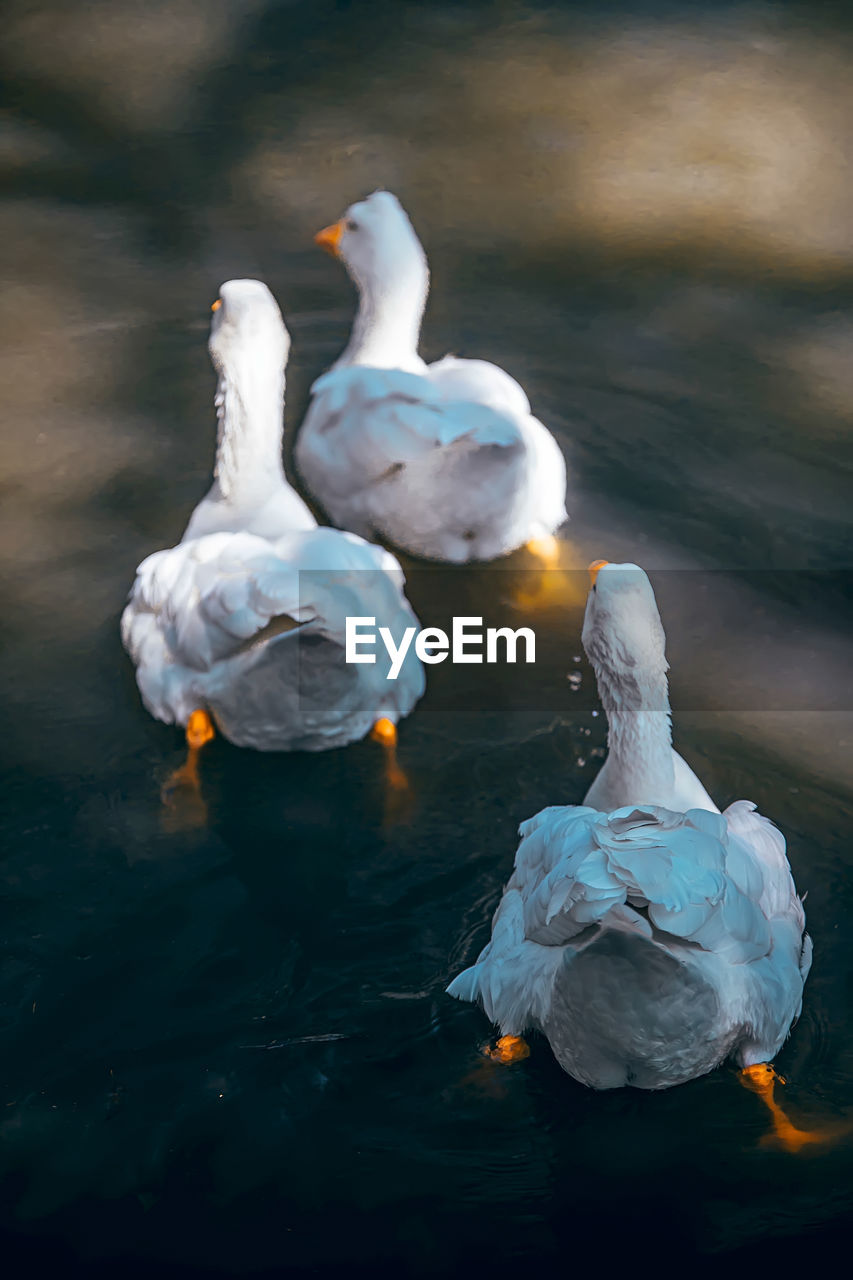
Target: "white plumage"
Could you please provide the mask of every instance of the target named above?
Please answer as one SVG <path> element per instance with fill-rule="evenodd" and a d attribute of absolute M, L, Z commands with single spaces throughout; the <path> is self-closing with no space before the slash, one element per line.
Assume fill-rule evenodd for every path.
<path fill-rule="evenodd" d="M 771 1060 L 799 1013 L 811 956 L 802 905 L 794 886 L 782 834 L 747 801 L 739 801 L 720 814 L 684 761 L 677 770 L 670 744 L 662 630 L 648 579 L 635 565 L 601 567 L 587 609 L 583 642 L 594 665 L 611 730 L 607 795 L 621 797 L 621 805 L 606 813 L 590 805 L 548 808 L 521 825 L 514 870 L 494 919 L 491 940 L 476 962 L 447 988 L 457 998 L 480 1001 L 505 1035 L 519 1035 L 527 1026 L 543 1030 L 564 1070 L 595 1089 L 630 1085 L 650 1089 L 672 1086 L 711 1070 L 731 1054 L 743 1067 Z M 694 806 L 677 811 L 665 804 L 693 786 L 700 788 Z M 630 797 L 639 781 L 658 798 L 644 803 Z M 634 768 L 624 768 L 633 751 L 647 754 Z"/>
<path fill-rule="evenodd" d="M 220 424 L 216 477 L 210 493 L 195 510 L 179 546 L 150 555 L 140 566 L 122 620 L 122 639 L 137 668 L 137 680 L 146 708 L 158 719 L 183 725 L 195 709 L 207 710 L 231 742 L 263 750 L 321 750 L 362 738 L 381 716 L 395 723 L 410 711 L 425 687 L 422 666 L 410 649 L 397 680 L 388 680 L 390 661 L 378 645 L 375 664 L 346 664 L 343 658 L 346 616 L 375 616 L 377 624 L 388 627 L 398 645 L 406 628 L 418 625 L 404 594 L 403 572 L 392 554 L 351 534 L 317 526 L 309 510 L 285 480 L 280 458 L 287 333 L 272 295 L 260 281 L 232 281 L 223 286 L 212 328 L 210 349 L 220 374 L 217 402 Z"/>
<path fill-rule="evenodd" d="M 349 209 L 343 220 L 317 237 L 343 259 L 360 292 L 359 308 L 348 347 L 334 366 L 312 386 L 312 401 L 296 442 L 295 459 L 304 481 L 336 523 L 367 536 L 379 536 L 419 556 L 456 562 L 493 559 L 535 539 L 550 535 L 565 521 L 566 468 L 555 439 L 531 413 L 525 392 L 508 374 L 489 362 L 448 357 L 428 366 L 417 354 L 420 323 L 428 286 L 427 260 L 404 211 L 391 193 L 377 192 Z"/>

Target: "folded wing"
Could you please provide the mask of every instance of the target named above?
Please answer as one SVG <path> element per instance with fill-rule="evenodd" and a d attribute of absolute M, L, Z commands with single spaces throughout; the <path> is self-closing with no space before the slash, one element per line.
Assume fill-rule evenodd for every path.
<path fill-rule="evenodd" d="M 521 448 L 521 435 L 512 417 L 490 405 L 448 395 L 450 385 L 423 375 L 397 370 L 355 366 L 332 370 L 313 383 L 311 404 L 297 442 L 297 463 L 311 484 L 313 475 L 321 476 L 325 492 L 342 496 L 382 481 L 387 476 L 447 446 L 495 446 L 509 450 Z"/>
<path fill-rule="evenodd" d="M 504 1028 L 521 1028 L 537 1020 L 537 1008 L 547 1008 L 553 980 L 565 950 L 587 946 L 603 929 L 632 930 L 665 948 L 698 947 L 733 965 L 747 965 L 772 953 L 776 914 L 791 915 L 802 930 L 802 908 L 795 894 L 781 834 L 744 802 L 721 815 L 697 809 L 678 814 L 655 806 L 634 806 L 604 814 L 588 807 L 556 807 L 544 810 L 522 825 L 514 872 L 493 922 L 493 936 L 476 963 L 450 984 L 449 993 L 463 999 L 481 998 L 488 1014 Z"/>

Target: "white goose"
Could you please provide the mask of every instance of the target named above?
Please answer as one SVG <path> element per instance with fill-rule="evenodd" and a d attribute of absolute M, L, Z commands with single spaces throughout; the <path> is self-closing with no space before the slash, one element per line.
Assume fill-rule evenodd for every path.
<path fill-rule="evenodd" d="M 378 536 L 418 556 L 450 562 L 490 560 L 526 544 L 546 562 L 556 559 L 554 533 L 565 521 L 566 468 L 555 438 L 531 414 L 526 394 L 508 374 L 489 362 L 448 357 L 428 367 L 418 354 L 419 331 L 430 278 L 424 251 L 403 208 L 392 194 L 381 190 L 349 208 L 341 221 L 319 233 L 315 240 L 342 259 L 359 292 L 358 311 L 348 346 L 330 370 L 312 385 L 312 401 L 296 442 L 295 460 L 307 486 L 337 524 L 369 537 Z"/>
<path fill-rule="evenodd" d="M 480 1001 L 503 1035 L 493 1055 L 507 1062 L 528 1052 L 519 1035 L 529 1026 L 543 1030 L 561 1066 L 576 1079 L 599 1090 L 629 1085 L 651 1090 L 672 1086 L 708 1072 L 731 1055 L 747 1072 L 746 1081 L 775 1108 L 778 1135 L 796 1146 L 809 1136 L 793 1128 L 773 1101 L 771 1061 L 799 1013 L 812 950 L 780 832 L 747 801 L 737 801 L 721 814 L 692 770 L 672 749 L 664 635 L 652 589 L 644 572 L 633 564 L 593 563 L 582 641 L 594 669 L 609 728 L 609 756 L 581 806 L 549 807 L 522 824 L 514 871 L 494 918 L 492 938 L 476 962 L 448 987 L 451 996 Z"/>
<path fill-rule="evenodd" d="M 215 477 L 211 490 L 194 511 L 179 545 L 149 556 L 139 567 L 121 623 L 123 643 L 137 667 L 137 681 L 145 706 L 157 719 L 186 726 L 191 759 L 181 781 L 196 781 L 194 753 L 213 735 L 212 720 L 234 744 L 262 750 L 321 750 L 353 742 L 372 730 L 393 751 L 397 720 L 409 713 L 425 687 L 422 665 L 409 649 L 397 680 L 388 680 L 389 662 L 378 645 L 375 664 L 345 664 L 344 655 L 346 615 L 374 616 L 399 642 L 406 627 L 418 625 L 403 592 L 404 577 L 394 556 L 352 534 L 321 527 L 285 479 L 281 458 L 285 368 L 290 340 L 275 300 L 265 285 L 256 280 L 232 280 L 223 285 L 214 309 L 209 347 L 219 378 L 216 400 L 219 424 Z"/>

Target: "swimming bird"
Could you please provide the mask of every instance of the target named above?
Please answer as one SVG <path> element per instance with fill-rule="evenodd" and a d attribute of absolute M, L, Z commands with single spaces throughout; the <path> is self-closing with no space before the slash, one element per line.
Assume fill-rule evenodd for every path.
<path fill-rule="evenodd" d="M 423 668 L 410 648 L 397 678 L 389 680 L 390 659 L 382 646 L 376 648 L 376 662 L 345 662 L 346 616 L 371 616 L 400 643 L 404 631 L 418 624 L 404 594 L 404 575 L 394 555 L 354 534 L 320 526 L 285 477 L 281 457 L 286 362 L 291 342 L 274 297 L 260 280 L 232 280 L 224 283 L 213 307 L 209 348 L 218 377 L 216 400 L 219 433 L 213 487 L 192 514 L 179 545 L 150 555 L 140 564 L 121 623 L 122 640 L 136 667 L 137 683 L 145 706 L 156 719 L 186 727 L 188 761 L 172 782 L 197 783 L 197 753 L 217 728 L 234 744 L 259 750 L 324 750 L 360 739 L 372 730 L 388 751 L 390 779 L 401 782 L 394 755 L 397 721 L 409 713 L 424 690 Z"/>
<path fill-rule="evenodd" d="M 450 356 L 428 366 L 418 354 L 420 325 L 428 291 L 429 273 L 425 254 L 408 217 L 394 194 L 379 190 L 349 208 L 338 222 L 318 233 L 316 242 L 342 260 L 359 293 L 358 309 L 348 345 L 331 369 L 313 384 L 311 403 L 295 445 L 295 462 L 307 486 L 335 523 L 370 538 L 379 537 L 418 556 L 448 562 L 487 561 L 526 545 L 547 564 L 557 563 L 556 530 L 565 522 L 566 466 L 560 449 L 550 432 L 532 415 L 526 395 L 517 382 L 493 363 Z"/>
<path fill-rule="evenodd" d="M 794 1128 L 773 1101 L 773 1059 L 799 1013 L 813 951 L 780 831 L 748 801 L 740 800 L 721 813 L 691 768 L 672 748 L 664 633 L 650 581 L 638 565 L 593 562 L 582 637 L 608 720 L 608 758 L 580 806 L 550 806 L 522 824 L 514 871 L 494 917 L 491 939 L 475 964 L 457 977 L 447 990 L 459 999 L 479 1000 L 503 1034 L 491 1054 L 504 1062 L 528 1053 L 520 1034 L 529 1026 L 544 1032 L 561 1067 L 590 1087 L 661 1089 L 702 1076 L 730 1057 L 744 1070 L 744 1080 L 778 1112 L 777 1134 L 794 1148 L 812 1136 Z"/>

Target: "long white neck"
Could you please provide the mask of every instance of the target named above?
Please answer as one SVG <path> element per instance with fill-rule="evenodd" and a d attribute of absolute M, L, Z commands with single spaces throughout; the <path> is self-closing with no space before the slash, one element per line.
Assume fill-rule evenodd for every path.
<path fill-rule="evenodd" d="M 413 263 L 394 277 L 393 281 L 380 284 L 374 281 L 359 282 L 359 305 L 349 342 L 335 366 L 365 365 L 382 368 L 398 368 L 421 371 L 424 365 L 417 352 L 422 317 L 428 292 L 429 273 L 425 262 Z"/>
<path fill-rule="evenodd" d="M 615 806 L 641 802 L 665 803 L 673 792 L 674 778 L 669 696 L 665 672 L 643 672 L 629 678 L 616 680 L 608 671 L 596 669 L 597 684 L 608 722 L 608 758 L 606 763 L 608 788 L 616 792 Z"/>
<path fill-rule="evenodd" d="M 215 483 L 224 499 L 234 505 L 252 502 L 286 482 L 282 459 L 282 443 L 285 378 L 283 365 L 259 358 L 258 354 L 249 349 L 232 354 L 221 371 L 217 389 L 216 402 L 219 424 L 215 474 Z"/>

